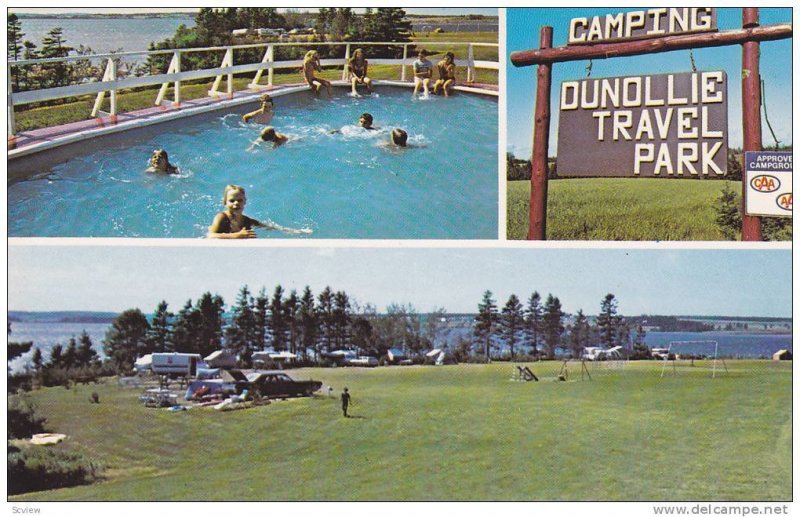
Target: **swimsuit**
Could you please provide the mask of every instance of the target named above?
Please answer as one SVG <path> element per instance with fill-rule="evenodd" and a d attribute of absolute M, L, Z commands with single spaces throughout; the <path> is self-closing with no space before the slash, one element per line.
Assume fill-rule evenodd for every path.
<path fill-rule="evenodd" d="M 225 217 L 220 223 L 218 233 L 225 233 L 223 234 L 233 233 L 232 228 L 230 217 L 224 212 L 220 213 Z M 258 226 L 259 222 L 257 220 L 250 218 L 246 216 L 243 216 L 243 223 L 242 228 L 244 229 L 251 230 L 254 226 Z"/>
<path fill-rule="evenodd" d="M 413 62 L 413 68 L 415 75 L 425 73 L 432 71 L 433 67 L 432 62 L 426 59 L 424 60 L 419 60 L 419 59 Z"/>

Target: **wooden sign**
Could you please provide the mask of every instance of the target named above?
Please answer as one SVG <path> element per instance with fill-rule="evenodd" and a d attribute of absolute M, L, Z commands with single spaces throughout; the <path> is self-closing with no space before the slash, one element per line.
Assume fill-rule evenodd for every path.
<path fill-rule="evenodd" d="M 745 209 L 746 215 L 765 216 L 792 217 L 792 152 L 746 151 L 744 166 L 746 184 L 745 197 Z"/>
<path fill-rule="evenodd" d="M 570 21 L 568 39 L 568 45 L 590 44 L 663 37 L 671 35 L 717 31 L 716 8 L 661 8 L 626 12 L 601 16 L 575 18 Z"/>
<path fill-rule="evenodd" d="M 563 82 L 561 86 L 558 135 L 557 172 L 559 176 L 652 177 L 677 177 L 722 176 L 727 172 L 727 78 L 724 71 L 698 72 L 625 77 L 595 78 Z"/>

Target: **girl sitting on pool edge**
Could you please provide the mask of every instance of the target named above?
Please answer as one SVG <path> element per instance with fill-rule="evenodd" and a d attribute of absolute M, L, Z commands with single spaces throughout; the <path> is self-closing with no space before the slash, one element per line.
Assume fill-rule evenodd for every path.
<path fill-rule="evenodd" d="M 302 69 L 305 81 L 312 89 L 315 93 L 319 93 L 320 88 L 325 85 L 329 99 L 332 95 L 331 82 L 324 79 L 316 77 L 314 73 L 316 71 L 322 72 L 322 70 L 318 53 L 314 50 L 310 50 L 305 55 Z"/>
<path fill-rule="evenodd" d="M 243 187 L 231 184 L 225 187 L 223 195 L 223 204 L 226 209 L 216 215 L 208 230 L 207 237 L 222 239 L 241 239 L 256 238 L 255 228 L 261 228 L 277 230 L 292 234 L 308 234 L 312 233 L 310 229 L 296 229 L 283 227 L 270 221 L 263 223 L 244 215 L 243 211 L 246 203 L 246 193 Z"/>

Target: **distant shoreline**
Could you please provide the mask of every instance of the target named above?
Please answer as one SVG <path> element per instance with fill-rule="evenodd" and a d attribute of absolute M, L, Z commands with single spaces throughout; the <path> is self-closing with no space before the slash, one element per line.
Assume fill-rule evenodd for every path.
<path fill-rule="evenodd" d="M 114 13 L 101 14 L 81 13 L 60 13 L 46 14 L 18 12 L 13 12 L 10 14 L 15 14 L 20 20 L 29 19 L 145 19 L 168 18 L 194 18 L 197 13 L 191 12 L 159 13 L 114 14 Z"/>

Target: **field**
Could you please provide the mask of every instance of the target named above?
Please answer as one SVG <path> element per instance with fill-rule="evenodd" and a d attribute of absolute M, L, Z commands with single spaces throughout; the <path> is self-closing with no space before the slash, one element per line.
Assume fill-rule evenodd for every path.
<path fill-rule="evenodd" d="M 724 187 L 725 181 L 715 181 L 652 179 L 591 179 L 551 180 L 548 185 L 547 240 L 727 240 L 715 222 L 714 205 Z M 507 196 L 508 225 L 507 234 L 509 239 L 525 239 L 527 234 L 530 181 L 509 181 Z M 735 191 L 740 188 L 739 182 L 728 182 Z"/>
<path fill-rule="evenodd" d="M 511 363 L 420 367 L 306 369 L 292 372 L 299 378 L 316 378 L 335 388 L 331 398 L 324 387 L 321 395 L 226 413 L 201 408 L 178 413 L 142 407 L 137 400 L 140 390 L 120 387 L 112 380 L 103 385 L 36 390 L 32 395 L 52 430 L 70 436 L 62 446 L 77 449 L 106 465 L 106 480 L 93 485 L 22 495 L 11 501 L 218 500 L 696 500 L 791 500 L 791 362 L 728 361 L 729 373 L 711 380 L 708 364 L 684 365 L 660 379 L 661 364 L 635 361 L 618 370 L 590 365 L 593 380 L 581 380 L 579 364 L 571 365 L 569 382 L 556 382 L 559 362 L 531 363 L 541 382 L 511 382 Z M 352 419 L 342 418 L 337 396 L 345 385 L 353 395 Z M 101 404 L 90 404 L 87 397 L 96 389 Z"/>
<path fill-rule="evenodd" d="M 57 105 L 28 108 L 23 106 L 15 108 L 15 123 L 18 132 L 79 121 L 89 119 L 96 96 L 91 95 L 75 99 Z M 498 43 L 498 34 L 490 32 L 468 32 L 421 35 L 412 39 L 420 45 L 427 45 L 429 50 L 436 52 L 452 50 L 458 59 L 466 59 L 466 42 Z M 132 91 L 121 91 L 117 98 L 119 112 L 122 113 L 153 106 L 159 86 Z M 205 97 L 214 82 L 213 77 L 209 79 L 182 84 L 181 91 L 182 99 L 187 100 Z M 369 76 L 377 80 L 400 80 L 400 67 L 388 65 L 369 66 Z M 303 79 L 298 70 L 277 70 L 274 77 L 274 85 L 302 83 Z M 498 60 L 498 49 L 494 47 L 475 47 L 474 56 L 476 60 Z M 498 71 L 479 69 L 476 73 L 476 82 L 498 84 Z M 341 66 L 324 70 L 319 76 L 331 80 L 341 80 Z M 251 77 L 240 76 L 234 78 L 234 91 L 246 90 L 251 81 Z M 466 80 L 466 70 L 460 69 L 457 76 L 460 81 Z M 444 42 L 465 43 L 454 47 L 440 45 Z M 110 110 L 108 95 L 102 108 L 105 112 Z M 219 91 L 226 91 L 228 81 L 224 78 Z M 170 88 L 166 98 L 171 99 L 174 91 Z M 442 57 L 437 55 L 430 58 L 435 62 Z M 260 84 L 267 84 L 265 75 Z M 410 66 L 407 70 L 409 80 L 411 76 Z"/>

